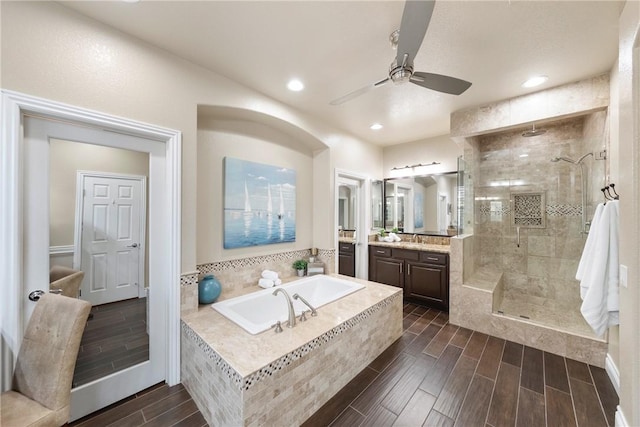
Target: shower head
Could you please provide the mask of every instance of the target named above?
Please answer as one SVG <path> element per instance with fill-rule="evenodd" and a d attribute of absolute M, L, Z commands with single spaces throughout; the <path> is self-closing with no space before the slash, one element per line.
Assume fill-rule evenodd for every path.
<path fill-rule="evenodd" d="M 544 129 L 536 129 L 535 124 L 532 124 L 532 129 L 524 132 L 522 134 L 523 137 L 532 137 L 541 135 L 546 133 L 547 131 Z"/>

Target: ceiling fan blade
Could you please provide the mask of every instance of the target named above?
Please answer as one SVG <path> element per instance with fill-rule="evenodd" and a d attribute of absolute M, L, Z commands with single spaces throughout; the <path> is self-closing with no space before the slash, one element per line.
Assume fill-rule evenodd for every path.
<path fill-rule="evenodd" d="M 408 54 L 408 65 L 412 66 L 415 57 L 422 43 L 428 28 L 435 4 L 435 0 L 408 0 L 405 4 L 400 28 L 398 41 L 396 63 L 401 64 L 405 54 Z"/>
<path fill-rule="evenodd" d="M 334 100 L 330 101 L 330 105 L 339 105 L 344 103 L 359 96 L 360 96 L 374 88 L 382 85 L 389 81 L 389 77 L 384 79 L 351 92 L 345 95 Z"/>
<path fill-rule="evenodd" d="M 473 84 L 467 81 L 452 77 L 438 74 L 422 72 L 414 72 L 410 80 L 413 83 L 432 90 L 455 95 L 459 95 L 466 91 L 471 85 Z"/>

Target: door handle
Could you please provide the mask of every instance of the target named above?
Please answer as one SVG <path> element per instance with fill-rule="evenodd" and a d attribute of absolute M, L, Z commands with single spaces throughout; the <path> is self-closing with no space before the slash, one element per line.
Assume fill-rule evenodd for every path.
<path fill-rule="evenodd" d="M 138 246 L 138 244 L 136 243 L 131 244 L 133 245 L 129 245 L 125 247 L 132 248 L 137 248 Z"/>
<path fill-rule="evenodd" d="M 46 292 L 42 290 L 35 290 L 30 293 L 29 293 L 28 297 L 30 301 L 37 302 Z"/>
<path fill-rule="evenodd" d="M 28 296 L 29 300 L 35 302 L 37 302 L 46 292 L 47 291 L 39 290 L 35 290 L 31 292 L 30 292 Z M 57 294 L 58 295 L 62 294 L 63 290 L 61 289 L 51 289 L 49 292 L 53 294 Z"/>

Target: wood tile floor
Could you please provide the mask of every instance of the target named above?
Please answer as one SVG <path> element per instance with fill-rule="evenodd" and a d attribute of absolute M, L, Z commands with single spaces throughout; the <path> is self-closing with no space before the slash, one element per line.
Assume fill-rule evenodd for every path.
<path fill-rule="evenodd" d="M 604 370 L 545 352 L 448 324 L 448 314 L 407 303 L 404 308 L 404 334 L 308 420 L 304 423 L 304 427 L 327 426 L 484 426 L 612 427 L 618 398 Z M 180 386 L 160 385 L 77 422 L 72 426 L 203 426 L 204 421 L 187 392 Z"/>
<path fill-rule="evenodd" d="M 148 360 L 149 354 L 149 338 L 146 332 L 146 298 L 136 298 L 92 307 L 93 317 L 89 319 L 83 335 L 74 373 L 73 386 L 76 387 L 112 373 Z"/>

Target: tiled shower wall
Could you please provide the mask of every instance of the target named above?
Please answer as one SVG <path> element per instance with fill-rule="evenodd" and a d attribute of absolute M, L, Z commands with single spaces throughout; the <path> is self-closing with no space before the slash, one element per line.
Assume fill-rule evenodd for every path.
<path fill-rule="evenodd" d="M 504 272 L 503 278 L 505 298 L 526 298 L 527 302 L 561 309 L 565 308 L 577 309 L 580 305 L 579 284 L 574 278 L 586 237 L 581 234 L 582 220 L 580 167 L 566 162 L 551 162 L 552 158 L 562 156 L 577 159 L 588 152 L 603 151 L 605 143 L 606 111 L 537 126 L 548 131 L 543 135 L 527 138 L 521 136 L 524 129 L 480 136 L 474 146 L 474 180 L 475 216 L 474 233 L 476 238 L 478 266 L 490 266 Z M 513 193 L 543 193 L 546 201 L 544 228 L 520 227 L 520 246 L 516 240 L 516 228 L 513 224 Z M 606 162 L 589 156 L 584 161 L 587 178 L 587 220 L 591 219 L 596 206 L 603 198 L 599 189 L 603 186 Z"/>

